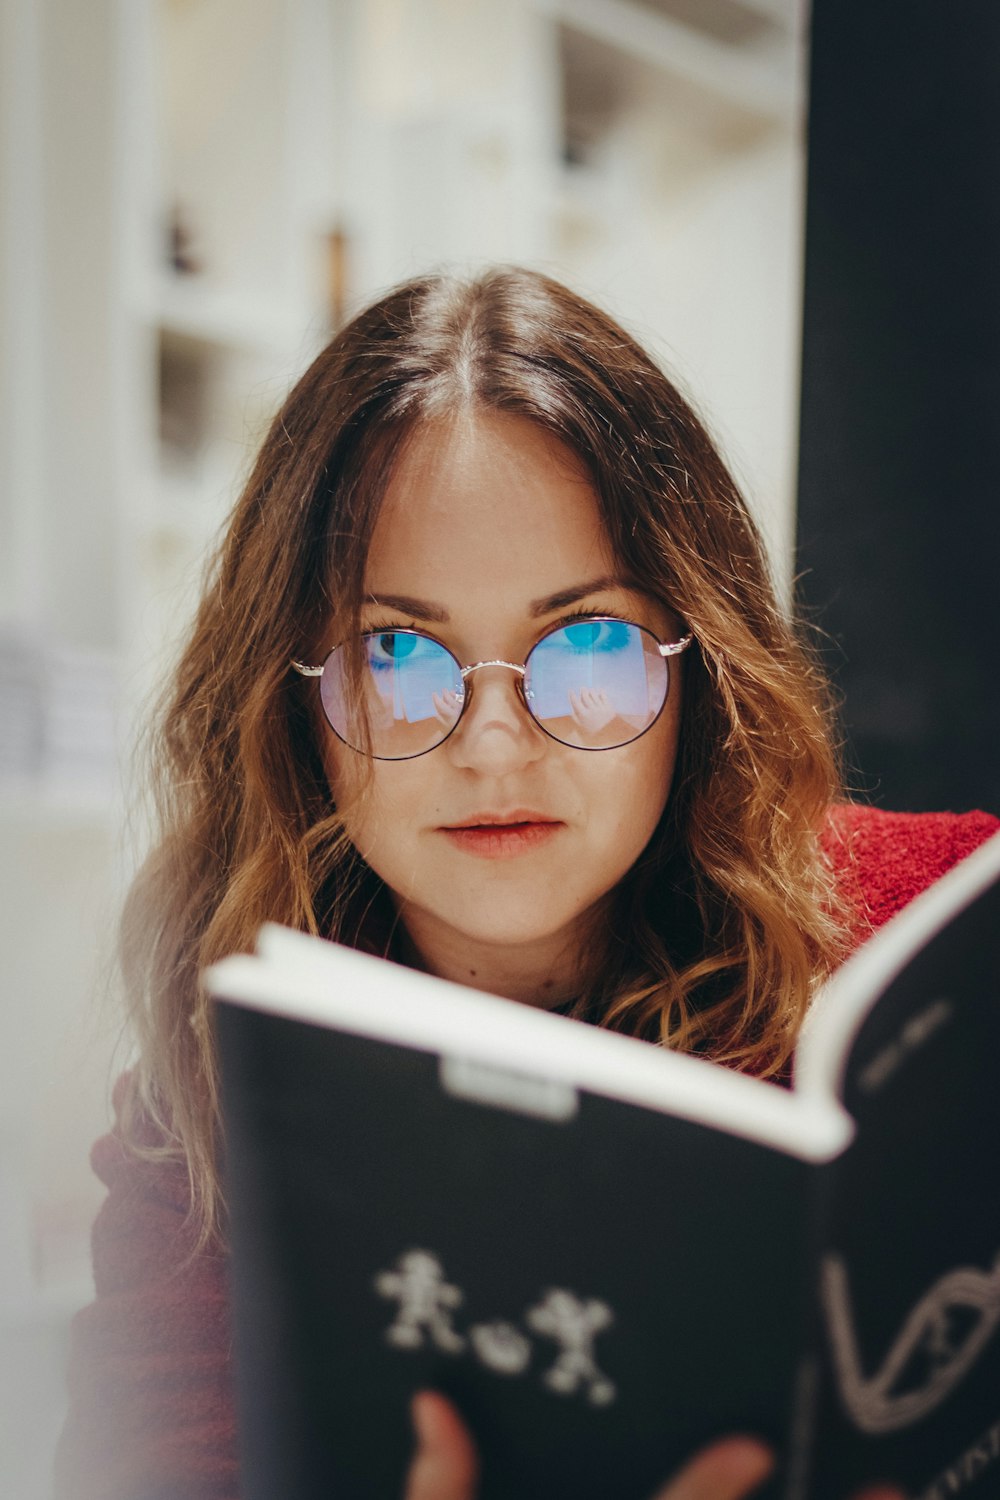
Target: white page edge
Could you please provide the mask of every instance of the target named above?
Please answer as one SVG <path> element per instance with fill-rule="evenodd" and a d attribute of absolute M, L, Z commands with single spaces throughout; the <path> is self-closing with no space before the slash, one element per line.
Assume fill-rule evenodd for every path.
<path fill-rule="evenodd" d="M 804 1099 L 778 1086 L 718 1065 L 444 981 L 337 944 L 267 923 L 261 930 L 257 955 L 239 955 L 212 965 L 202 977 L 214 998 L 449 1057 L 468 1058 L 486 1066 L 554 1079 L 583 1090 L 711 1126 L 816 1164 L 839 1156 L 853 1135 L 853 1123 L 836 1099 Z"/>

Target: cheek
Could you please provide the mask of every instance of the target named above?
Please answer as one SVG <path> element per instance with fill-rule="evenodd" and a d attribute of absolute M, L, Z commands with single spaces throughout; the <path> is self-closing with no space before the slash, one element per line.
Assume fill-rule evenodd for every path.
<path fill-rule="evenodd" d="M 386 880 L 397 873 L 397 864 L 412 862 L 407 852 L 408 835 L 421 809 L 427 805 L 430 798 L 425 775 L 416 769 L 418 762 L 388 766 L 377 761 L 368 762 L 330 735 L 333 744 L 325 748 L 323 759 L 332 796 L 349 838 L 363 858 Z"/>
<path fill-rule="evenodd" d="M 362 852 L 370 827 L 378 818 L 378 771 L 367 765 L 360 756 L 341 743 L 328 728 L 322 746 L 322 757 L 332 798 L 351 840 Z"/>
<path fill-rule="evenodd" d="M 615 800 L 621 828 L 634 838 L 644 833 L 647 837 L 659 820 L 668 799 L 673 757 L 665 749 L 662 755 L 645 755 L 626 768 L 620 768 L 615 783 Z"/>
<path fill-rule="evenodd" d="M 655 828 L 668 801 L 677 754 L 678 738 L 678 724 L 676 715 L 663 716 L 650 732 L 625 750 L 623 760 L 613 768 L 607 794 L 608 806 L 614 808 L 618 827 L 626 839 L 643 847 Z"/>

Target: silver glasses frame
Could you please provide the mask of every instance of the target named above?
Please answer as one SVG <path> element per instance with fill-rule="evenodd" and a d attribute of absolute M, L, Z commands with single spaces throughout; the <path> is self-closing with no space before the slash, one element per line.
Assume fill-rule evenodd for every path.
<path fill-rule="evenodd" d="M 695 636 L 689 632 L 675 642 L 659 642 L 654 632 L 636 622 L 618 616 L 594 615 L 555 624 L 534 643 L 523 663 L 518 664 L 502 659 L 488 659 L 463 666 L 449 649 L 426 632 L 410 628 L 387 631 L 374 630 L 361 632 L 361 639 L 382 634 L 400 634 L 413 635 L 433 641 L 455 661 L 463 682 L 473 673 L 486 667 L 501 667 L 513 671 L 519 678 L 520 696 L 531 721 L 538 729 L 555 743 L 590 753 L 598 753 L 623 746 L 594 747 L 569 745 L 550 732 L 531 711 L 529 701 L 532 694 L 523 686 L 528 661 L 539 645 L 550 636 L 572 624 L 587 623 L 616 623 L 633 627 L 653 639 L 661 656 L 666 658 L 680 655 L 692 645 Z M 290 666 L 303 677 L 320 679 L 331 656 L 345 642 L 340 642 L 329 651 L 323 663 L 317 667 L 292 659 Z M 461 722 L 470 699 L 465 697 L 457 719 L 444 737 L 426 750 L 407 757 L 368 757 L 389 761 L 415 759 L 440 747 L 455 731 Z M 649 725 L 625 744 L 633 743 L 651 729 L 663 711 L 669 696 L 669 677 L 663 704 Z M 347 742 L 327 717 L 331 729 L 341 741 L 356 753 L 366 754 Z"/>

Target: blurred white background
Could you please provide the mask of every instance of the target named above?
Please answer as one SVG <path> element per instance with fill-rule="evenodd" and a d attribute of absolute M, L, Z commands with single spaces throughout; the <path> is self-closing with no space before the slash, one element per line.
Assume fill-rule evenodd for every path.
<path fill-rule="evenodd" d="M 128 1057 L 114 1018 L 113 939 L 117 906 L 140 847 L 123 775 L 144 699 L 161 678 L 191 607 L 206 546 L 225 516 L 263 427 L 290 383 L 336 326 L 383 288 L 421 269 L 511 260 L 538 265 L 610 309 L 668 366 L 708 420 L 761 518 L 781 584 L 788 584 L 793 520 L 803 178 L 803 23 L 796 0 L 85 0 L 0 0 L 0 909 L 6 1044 L 0 1056 L 0 1332 L 10 1356 L 0 1364 L 0 1447 L 13 1467 L 2 1492 L 19 1500 L 43 1497 L 61 1405 L 61 1367 L 69 1317 L 90 1296 L 87 1232 L 101 1193 L 86 1163 L 90 1141 L 106 1127 L 109 1080 Z"/>

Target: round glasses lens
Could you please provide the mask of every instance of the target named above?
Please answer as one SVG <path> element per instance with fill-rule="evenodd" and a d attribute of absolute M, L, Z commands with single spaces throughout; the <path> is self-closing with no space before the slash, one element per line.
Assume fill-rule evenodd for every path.
<path fill-rule="evenodd" d="M 524 679 L 525 697 L 532 714 L 546 732 L 564 744 L 590 750 L 614 748 L 638 738 L 654 723 L 665 703 L 669 685 L 669 669 L 653 634 L 640 627 L 620 620 L 596 618 L 561 627 L 540 640 L 529 655 Z"/>
<path fill-rule="evenodd" d="M 321 699 L 327 718 L 338 735 L 352 748 L 381 759 L 407 759 L 424 753 L 444 740 L 454 727 L 463 706 L 465 689 L 458 664 L 445 648 L 432 639 L 410 630 L 367 633 L 362 639 L 360 661 L 354 666 L 343 647 L 335 648 L 326 661 L 320 683 Z"/>

